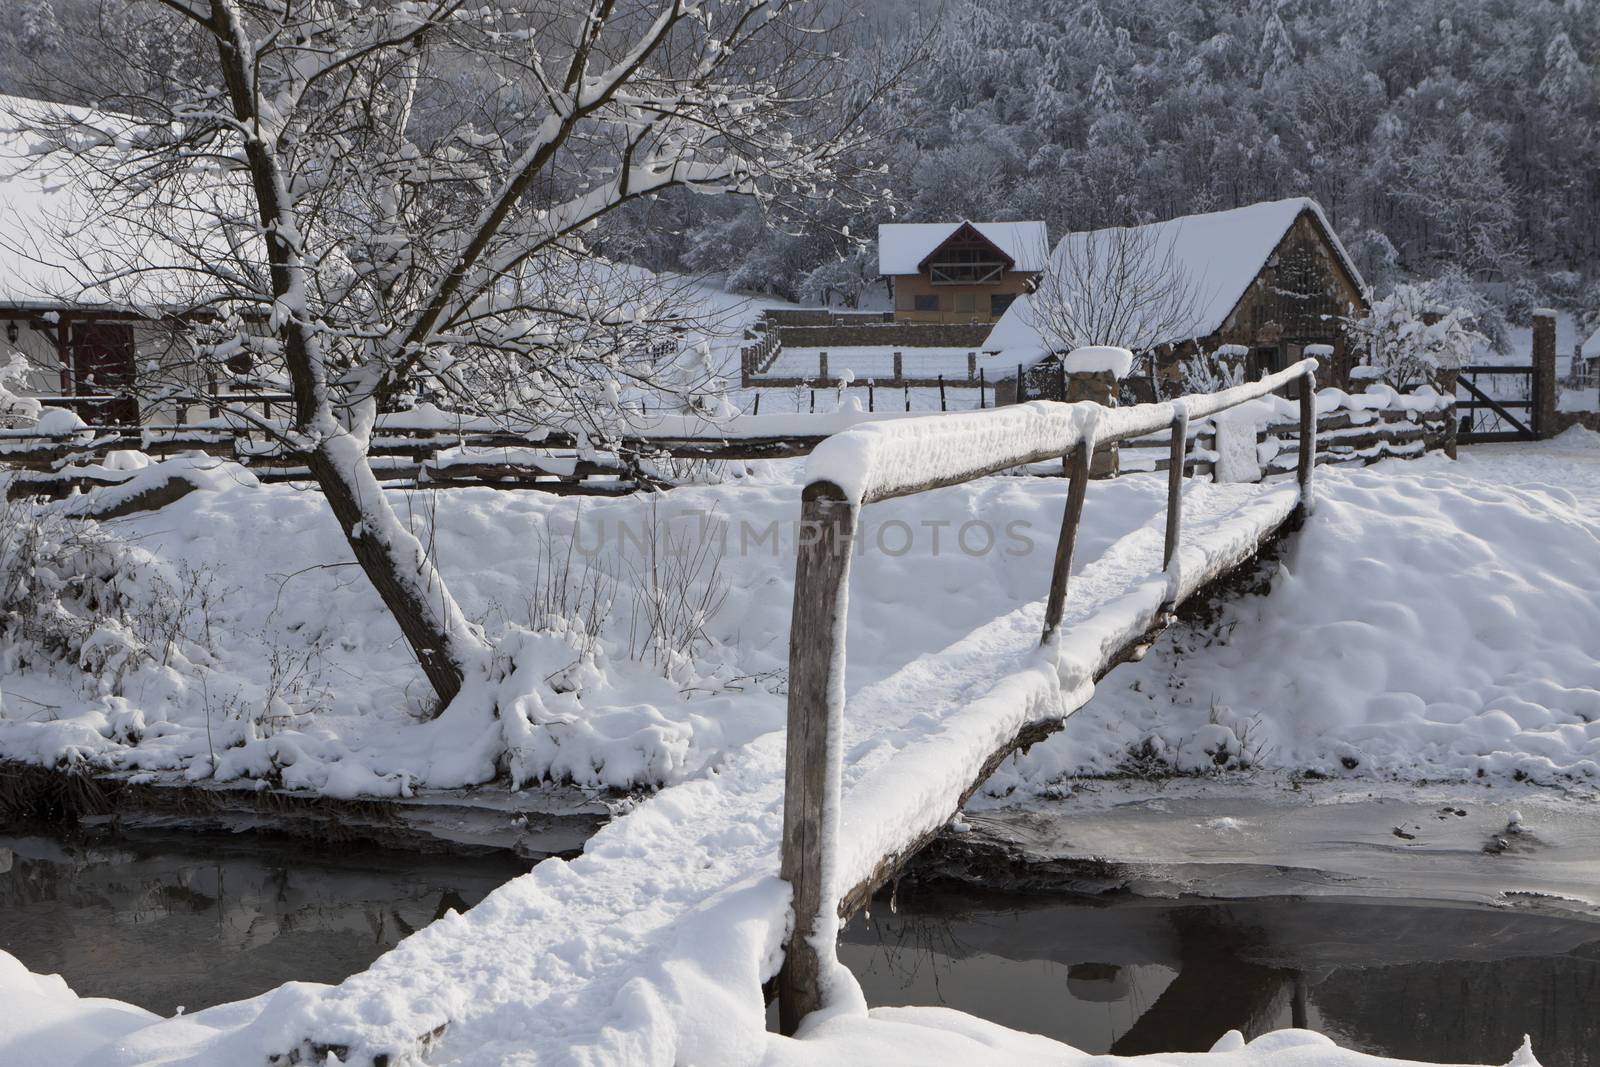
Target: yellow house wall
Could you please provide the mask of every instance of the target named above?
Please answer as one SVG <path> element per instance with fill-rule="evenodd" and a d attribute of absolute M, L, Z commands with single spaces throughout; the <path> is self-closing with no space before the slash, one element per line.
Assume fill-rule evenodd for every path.
<path fill-rule="evenodd" d="M 997 294 L 1022 295 L 1035 273 L 1014 271 L 1004 274 L 994 283 L 967 285 L 935 285 L 923 274 L 898 275 L 893 277 L 895 299 L 894 308 L 895 320 L 904 322 L 985 323 L 996 321 L 999 316 L 990 314 L 990 296 Z M 915 309 L 915 297 L 935 293 L 940 297 L 940 312 L 920 312 Z M 955 312 L 956 294 L 972 293 L 975 310 L 971 313 Z"/>

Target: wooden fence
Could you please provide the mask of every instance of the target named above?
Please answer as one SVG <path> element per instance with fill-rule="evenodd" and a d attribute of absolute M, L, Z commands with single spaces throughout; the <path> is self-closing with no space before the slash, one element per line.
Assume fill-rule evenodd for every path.
<path fill-rule="evenodd" d="M 581 448 L 577 434 L 538 427 L 463 430 L 389 423 L 380 425 L 371 440 L 370 457 L 380 481 L 429 487 L 484 486 L 505 489 L 530 489 L 561 494 L 616 495 L 671 485 L 677 478 L 671 461 L 735 461 L 806 456 L 832 428 L 819 425 L 817 433 L 778 433 L 724 437 L 636 434 L 623 436 L 608 449 Z M 31 429 L 0 430 L 0 467 L 19 471 L 10 483 L 9 495 L 55 497 L 124 480 L 119 472 L 83 470 L 86 465 L 103 465 L 111 451 L 133 451 L 154 457 L 199 453 L 240 462 L 263 481 L 302 481 L 310 478 L 306 457 L 257 428 L 214 421 L 186 426 L 96 426 L 54 432 Z M 794 421 L 782 419 L 785 430 Z"/>
<path fill-rule="evenodd" d="M 1454 406 L 1445 406 L 1433 411 L 1381 409 L 1364 413 L 1341 410 L 1318 415 L 1316 464 L 1371 463 L 1389 457 L 1417 457 L 1429 451 L 1454 452 L 1456 421 Z M 1274 454 L 1262 464 L 1265 473 L 1284 473 L 1291 468 L 1290 458 L 1298 447 L 1299 422 L 1279 422 L 1257 427 L 1257 443 Z M 1124 464 L 1130 471 L 1167 469 L 1167 443 L 1154 437 L 1124 442 L 1120 447 Z M 1185 458 L 1187 474 L 1211 475 L 1216 454 L 1215 429 L 1203 422 L 1189 431 L 1192 445 Z M 1159 454 L 1146 462 L 1151 453 Z"/>

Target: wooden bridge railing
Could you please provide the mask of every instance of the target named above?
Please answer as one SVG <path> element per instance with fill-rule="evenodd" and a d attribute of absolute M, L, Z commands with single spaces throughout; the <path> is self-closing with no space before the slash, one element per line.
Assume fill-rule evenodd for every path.
<path fill-rule="evenodd" d="M 1164 568 L 1173 573 L 1181 531 L 1181 496 L 1187 423 L 1299 384 L 1299 460 L 1300 508 L 1308 501 L 1316 444 L 1314 359 L 1308 359 L 1257 382 L 1170 402 L 1112 409 L 1089 403 L 1040 402 L 991 410 L 859 426 L 832 437 L 814 451 L 808 470 L 814 477 L 803 491 L 790 645 L 786 768 L 781 875 L 793 888 L 794 923 L 778 982 L 781 1029 L 792 1034 L 806 1014 L 822 1006 L 825 962 L 837 919 L 848 915 L 894 872 L 881 869 L 860 886 L 833 885 L 841 797 L 847 594 L 850 563 L 861 509 L 868 504 L 954 485 L 1030 463 L 1060 458 L 1069 466 L 1070 482 L 1046 605 L 1042 644 L 1054 640 L 1063 615 L 1074 549 L 1094 447 L 1170 429 L 1171 447 Z M 907 839 L 888 856 L 910 858 L 920 841 Z"/>

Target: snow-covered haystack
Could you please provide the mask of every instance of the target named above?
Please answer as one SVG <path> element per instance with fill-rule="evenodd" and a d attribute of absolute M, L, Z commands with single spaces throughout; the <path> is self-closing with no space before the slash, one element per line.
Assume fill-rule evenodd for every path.
<path fill-rule="evenodd" d="M 1060 734 L 999 775 L 989 791 L 1055 789 L 1070 774 L 1210 772 L 1220 769 L 1265 768 L 1335 775 L 1587 784 L 1600 778 L 1600 459 L 1600 435 L 1575 433 L 1543 446 L 1464 451 L 1458 465 L 1439 459 L 1319 472 L 1319 508 L 1285 558 L 1268 594 L 1226 603 L 1211 623 L 1176 630 L 1141 663 L 1119 669 Z"/>

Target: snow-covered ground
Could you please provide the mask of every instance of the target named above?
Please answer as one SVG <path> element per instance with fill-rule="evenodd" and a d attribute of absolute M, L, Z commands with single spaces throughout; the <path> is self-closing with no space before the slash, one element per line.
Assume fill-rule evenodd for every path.
<path fill-rule="evenodd" d="M 792 464 L 731 487 L 676 490 L 662 500 L 574 501 L 480 490 L 398 495 L 465 604 L 492 628 L 527 617 L 547 554 L 586 522 L 579 545 L 645 521 L 652 506 L 692 523 L 710 509 L 738 518 L 721 560 L 729 591 L 696 655 L 659 664 L 626 651 L 638 575 L 616 566 L 615 610 L 594 644 L 568 629 L 510 630 L 498 720 L 486 711 L 417 722 L 417 678 L 315 498 L 284 486 L 203 490 L 159 513 L 118 522 L 127 581 L 186 586 L 183 567 L 221 583 L 202 621 L 192 612 L 172 656 L 128 666 L 119 698 L 73 667 L 46 672 L 12 646 L 0 664 L 0 752 L 51 761 L 71 752 L 112 765 L 255 775 L 339 793 L 380 792 L 482 779 L 500 768 L 600 785 L 671 785 L 598 834 L 577 861 L 547 861 L 463 916 L 442 919 L 337 988 L 292 984 L 250 1001 L 164 1021 L 123 1005 L 84 1002 L 0 958 L 7 1008 L 0 1026 L 0 1063 L 250 1063 L 309 1038 L 373 1052 L 402 1048 L 447 1022 L 429 1063 L 572 1063 L 1077 1062 L 1065 1047 L 936 1009 L 866 1011 L 850 997 L 796 1041 L 766 1034 L 760 990 L 782 939 L 787 890 L 774 876 L 782 774 L 782 700 L 762 679 L 784 663 L 791 584 L 789 544 L 743 537 L 796 514 Z M 1341 776 L 1586 783 L 1600 748 L 1600 610 L 1600 442 L 1577 431 L 1552 444 L 1464 450 L 1464 457 L 1319 471 L 1318 508 L 1268 596 L 1224 607 L 1223 645 L 1185 658 L 1164 647 L 1112 675 L 1065 732 L 998 774 L 989 791 L 1058 791 L 1071 775 L 1115 770 L 1152 751 L 1182 769 L 1236 763 Z M 1065 486 L 1061 480 L 999 478 L 875 507 L 852 595 L 846 786 L 862 783 L 1010 672 L 1027 667 Z M 1134 476 L 1091 487 L 1066 633 L 1090 606 L 1119 595 L 1160 596 L 1142 577 L 1159 568 L 1163 481 Z M 1340 1067 L 1379 1062 L 1291 1032 L 1171 1063 Z M 1186 513 L 1188 539 L 1225 533 L 1222 518 L 1273 489 L 1191 483 Z M 960 529 L 986 522 L 997 539 L 989 552 L 967 552 Z M 273 657 L 287 656 L 294 685 L 273 678 Z"/>
<path fill-rule="evenodd" d="M 950 385 L 967 382 L 968 357 L 978 352 L 977 348 L 953 348 L 886 346 L 842 346 L 835 348 L 784 348 L 763 375 L 777 378 L 818 377 L 820 368 L 820 353 L 827 351 L 829 376 L 836 377 L 849 370 L 859 382 L 871 378 L 885 384 L 893 378 L 895 351 L 901 353 L 902 375 L 909 378 L 934 378 L 942 374 Z"/>
<path fill-rule="evenodd" d="M 937 386 L 893 386 L 886 379 L 875 382 L 870 401 L 866 378 L 859 377 L 848 388 L 772 387 L 754 387 L 728 390 L 729 401 L 742 413 L 795 414 L 829 413 L 839 411 L 911 412 L 925 414 L 933 412 L 975 410 L 982 406 L 993 407 L 996 402 L 993 384 L 983 387 L 983 399 L 980 405 L 979 388 L 952 384 L 945 387 L 943 401 Z M 760 398 L 759 410 L 756 405 L 758 394 Z"/>
<path fill-rule="evenodd" d="M 1462 780 L 1520 778 L 1551 784 L 1591 784 L 1600 778 L 1600 491 L 1600 436 L 1577 428 L 1547 444 L 1463 447 L 1458 463 L 1439 458 L 1324 473 L 1321 509 L 1293 545 L 1268 595 L 1229 602 L 1211 626 L 1173 630 L 1141 663 L 1123 668 L 1101 685 L 1093 702 L 1070 721 L 1067 729 L 1000 773 L 990 790 L 1056 791 L 1078 774 L 1212 772 L 1219 767 L 1310 771 L 1323 774 Z"/>

